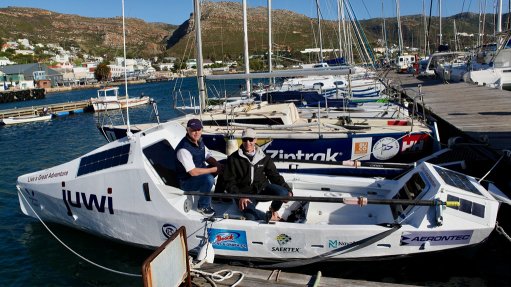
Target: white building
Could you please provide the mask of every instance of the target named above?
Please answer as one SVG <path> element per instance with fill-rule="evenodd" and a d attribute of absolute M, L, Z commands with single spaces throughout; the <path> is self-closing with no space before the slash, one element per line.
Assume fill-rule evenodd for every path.
<path fill-rule="evenodd" d="M 113 65 L 112 64 L 107 66 L 110 68 L 111 73 L 111 77 L 114 78 L 119 78 L 124 76 L 124 68 L 123 66 Z"/>
<path fill-rule="evenodd" d="M 174 67 L 174 63 L 160 63 L 156 65 L 159 67 L 160 71 L 169 71 L 173 69 Z"/>
<path fill-rule="evenodd" d="M 14 64 L 14 62 L 12 62 L 6 57 L 0 57 L 0 66 L 11 65 L 9 64 Z"/>
<path fill-rule="evenodd" d="M 15 54 L 28 55 L 34 55 L 34 51 L 32 50 L 15 50 Z"/>
<path fill-rule="evenodd" d="M 16 41 L 25 47 L 25 48 L 29 48 L 29 49 L 33 50 L 34 48 L 30 43 L 28 39 L 19 39 Z"/>

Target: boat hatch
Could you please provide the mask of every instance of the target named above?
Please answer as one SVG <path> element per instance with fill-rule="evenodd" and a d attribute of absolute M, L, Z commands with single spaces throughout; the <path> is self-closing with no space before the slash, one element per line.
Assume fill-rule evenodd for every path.
<path fill-rule="evenodd" d="M 419 173 L 415 173 L 403 186 L 399 191 L 392 199 L 400 199 L 413 200 L 418 199 L 419 194 L 421 194 L 425 190 L 427 185 Z M 403 214 L 404 214 L 407 209 L 411 205 L 405 204 L 399 204 L 397 205 L 390 205 L 394 219 L 396 219 Z"/>
<path fill-rule="evenodd" d="M 100 152 L 86 156 L 81 158 L 77 176 L 83 175 L 102 170 L 113 167 L 126 164 L 128 161 L 130 150 L 130 144 L 126 144 L 121 146 Z"/>
<path fill-rule="evenodd" d="M 177 158 L 175 150 L 167 140 L 162 140 L 143 149 L 144 154 L 160 177 L 165 184 L 171 186 L 175 187 L 179 187 L 179 186 L 176 174 L 176 166 Z"/>

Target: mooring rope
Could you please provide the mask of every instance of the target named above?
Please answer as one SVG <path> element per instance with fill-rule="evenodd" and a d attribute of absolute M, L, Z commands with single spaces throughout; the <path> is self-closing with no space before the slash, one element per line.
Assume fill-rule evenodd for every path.
<path fill-rule="evenodd" d="M 54 233 L 51 230 L 45 223 L 30 204 L 21 190 L 19 190 L 19 193 L 32 211 L 38 219 L 51 235 L 60 243 L 71 252 L 83 260 L 99 268 L 115 273 L 127 276 L 138 277 L 142 277 L 142 275 L 141 274 L 137 274 L 120 271 L 103 266 L 88 259 L 72 249 L 72 248 L 67 245 Z"/>
<path fill-rule="evenodd" d="M 234 287 L 238 285 L 243 280 L 245 275 L 242 272 L 225 269 L 217 271 L 213 273 L 211 273 L 203 271 L 196 269 L 189 270 L 193 273 L 199 274 L 205 276 L 205 278 L 209 278 L 214 282 L 210 282 L 212 283 L 216 286 L 215 282 L 221 282 L 228 279 L 232 278 L 235 274 L 239 274 L 240 278 L 233 284 L 229 286 Z M 222 273 L 226 273 L 224 274 L 222 276 Z"/>
<path fill-rule="evenodd" d="M 496 224 L 496 228 L 495 228 L 498 233 L 502 235 L 511 242 L 511 238 L 498 223 L 497 221 Z"/>
<path fill-rule="evenodd" d="M 479 179 L 478 183 L 481 183 L 493 170 L 500 162 L 506 155 L 506 153 L 504 153 L 490 169 L 483 177 Z"/>

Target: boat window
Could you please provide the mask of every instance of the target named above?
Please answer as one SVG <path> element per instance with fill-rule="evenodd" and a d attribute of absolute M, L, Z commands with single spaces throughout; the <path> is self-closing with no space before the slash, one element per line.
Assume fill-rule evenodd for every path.
<path fill-rule="evenodd" d="M 403 186 L 399 191 L 392 199 L 400 199 L 413 200 L 417 199 L 419 194 L 425 189 L 426 185 L 425 181 L 422 178 L 419 173 L 415 173 Z M 394 218 L 396 218 L 402 214 L 403 214 L 409 205 L 405 204 L 401 204 L 399 205 L 391 205 L 391 208 Z"/>
<path fill-rule="evenodd" d="M 81 158 L 77 176 L 85 175 L 86 174 L 105 169 L 125 164 L 128 162 L 129 155 L 130 149 L 130 144 L 129 144 L 86 156 Z"/>
<path fill-rule="evenodd" d="M 436 166 L 434 166 L 435 169 L 440 176 L 446 184 L 465 190 L 471 192 L 475 194 L 482 195 L 478 189 L 473 185 L 467 177 L 467 176 L 459 173 Z"/>
<path fill-rule="evenodd" d="M 175 150 L 167 140 L 163 140 L 147 147 L 142 150 L 144 154 L 160 177 L 161 177 L 165 184 L 170 186 L 179 187 L 179 185 L 176 176 L 176 165 L 177 159 Z"/>

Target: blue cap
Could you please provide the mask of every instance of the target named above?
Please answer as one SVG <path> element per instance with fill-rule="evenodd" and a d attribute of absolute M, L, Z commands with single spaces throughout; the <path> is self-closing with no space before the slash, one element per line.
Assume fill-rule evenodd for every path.
<path fill-rule="evenodd" d="M 195 131 L 201 130 L 203 127 L 201 121 L 198 119 L 190 119 L 187 124 L 187 128 L 188 127 Z"/>

